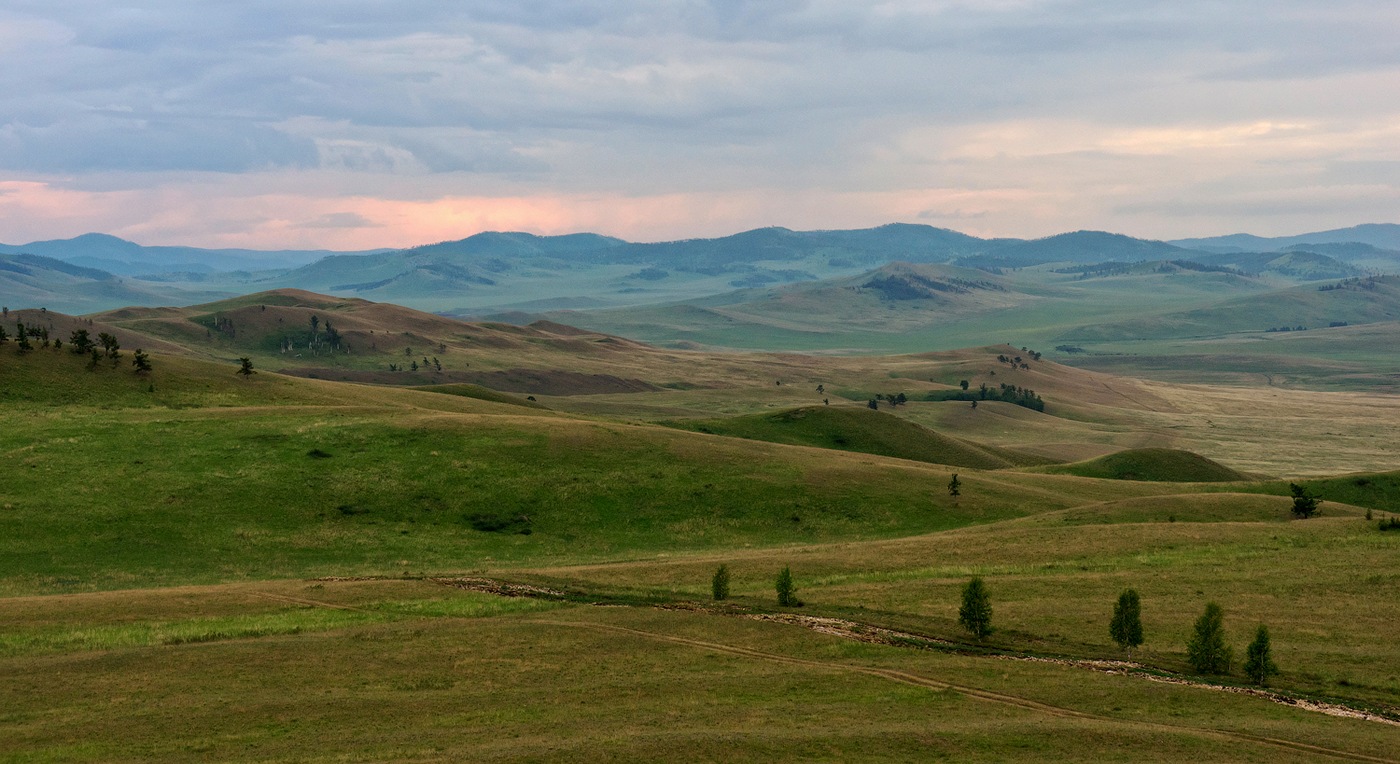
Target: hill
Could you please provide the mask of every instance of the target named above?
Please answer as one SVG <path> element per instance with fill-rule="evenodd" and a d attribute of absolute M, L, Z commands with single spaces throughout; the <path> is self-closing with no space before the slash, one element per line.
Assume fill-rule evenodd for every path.
<path fill-rule="evenodd" d="M 1400 320 L 1400 276 L 1353 279 L 1321 286 L 1300 286 L 1268 293 L 1225 300 L 1213 305 L 1188 311 L 1170 312 L 1123 321 L 1079 327 L 1067 331 L 1059 338 L 1067 342 L 1097 342 L 1114 340 L 1219 336 L 1235 332 L 1327 327 L 1335 323 L 1360 324 Z"/>
<path fill-rule="evenodd" d="M 20 245 L 0 244 L 0 254 L 31 254 L 62 260 L 76 265 L 101 269 L 120 275 L 138 277 L 144 274 L 159 274 L 183 271 L 199 273 L 244 270 L 283 270 L 290 266 L 306 264 L 332 254 L 325 250 L 284 250 L 210 249 L 181 246 L 145 246 L 106 234 L 88 233 L 71 239 L 38 241 Z"/>
<path fill-rule="evenodd" d="M 223 295 L 213 292 L 197 292 L 122 278 L 103 270 L 79 265 L 50 257 L 31 254 L 0 254 L 0 301 L 10 308 L 44 308 L 71 313 L 82 313 L 116 304 L 155 304 L 201 300 Z"/>
<path fill-rule="evenodd" d="M 1116 480 L 1190 483 L 1243 481 L 1248 479 L 1246 475 L 1192 452 L 1174 449 L 1148 448 L 1126 450 L 1088 461 L 1040 468 L 1046 472 Z"/>
<path fill-rule="evenodd" d="M 1392 758 L 1400 695 L 1399 601 L 1384 593 L 1400 539 L 1341 502 L 1394 507 L 1400 482 L 1392 471 L 1305 480 L 1326 502 L 1320 518 L 1285 522 L 1287 482 L 1162 483 L 950 465 L 658 427 L 645 418 L 682 408 L 755 435 L 1013 461 L 1012 453 L 969 441 L 1086 445 L 1178 441 L 1238 454 L 1228 464 L 1271 464 L 1279 474 L 1389 461 L 1400 397 L 1158 384 L 1079 371 L 1007 344 L 901 357 L 670 352 L 562 325 L 480 326 L 361 300 L 282 291 L 184 309 L 111 311 L 103 321 L 171 327 L 204 319 L 182 356 L 157 354 L 148 376 L 57 351 L 0 344 L 0 432 L 0 736 L 16 757 L 40 760 L 318 760 L 668 759 L 855 760 L 1046 760 L 1304 761 Z M 484 390 L 443 386 L 450 394 L 291 377 L 193 357 L 255 347 L 296 320 L 323 362 L 338 357 L 328 329 L 440 339 L 460 369 L 542 368 L 687 383 L 641 392 L 545 399 L 546 411 Z M 1234 675 L 1201 677 L 1185 659 L 1192 622 L 1208 601 L 1226 607 L 1225 640 L 1239 648 L 1266 622 L 1282 672 L 1263 690 Z M 820 385 L 848 392 L 958 389 L 959 378 L 1033 386 L 1050 400 L 1044 413 L 1008 404 L 918 401 L 876 412 L 832 394 L 832 406 L 812 406 Z M 1115 598 L 1128 587 L 1142 594 L 1145 644 L 1128 654 L 1110 641 L 1106 624 Z M 974 639 L 958 623 L 960 591 L 976 575 L 993 596 L 995 632 Z M 775 604 L 774 576 L 789 569 L 804 606 Z M 1200 479 L 1202 461 L 1180 454 L 1146 461 Z M 714 600 L 710 583 L 722 565 L 731 578 L 727 599 Z M 913 422 L 946 420 L 931 433 Z M 962 495 L 946 490 L 957 471 Z"/>
<path fill-rule="evenodd" d="M 672 426 L 704 433 L 789 444 L 858 452 L 925 462 L 980 469 L 999 469 L 1020 464 L 1036 463 L 1042 460 L 1002 449 L 982 446 L 945 435 L 885 412 L 862 409 L 809 406 L 784 411 L 720 419 L 672 422 Z"/>
<path fill-rule="evenodd" d="M 1400 250 L 1400 224 L 1364 224 L 1353 227 L 1281 237 L 1261 237 L 1245 234 L 1175 240 L 1170 243 L 1178 246 L 1213 251 L 1235 252 L 1252 251 L 1258 252 L 1277 251 L 1298 245 L 1358 243 L 1390 251 Z"/>
<path fill-rule="evenodd" d="M 1272 291 L 1278 284 L 1221 266 L 1208 266 L 1183 260 L 1131 262 L 989 270 L 943 264 L 894 263 L 855 275 L 763 289 L 749 289 L 675 303 L 619 309 L 545 313 L 552 319 L 658 344 L 685 342 L 731 348 L 908 352 L 985 344 L 990 331 L 1031 343 L 1059 344 L 1064 333 L 1086 323 L 1117 323 L 1157 311 L 1180 310 L 1182 306 L 1207 307 L 1232 298 Z"/>
<path fill-rule="evenodd" d="M 1139 239 L 1120 234 L 1097 231 L 1076 231 L 1029 241 L 1009 242 L 983 251 L 974 258 L 959 263 L 978 266 L 1021 267 L 1050 263 L 1066 262 L 1070 263 L 1135 262 L 1151 260 L 1188 259 L 1192 251 L 1163 242 Z"/>

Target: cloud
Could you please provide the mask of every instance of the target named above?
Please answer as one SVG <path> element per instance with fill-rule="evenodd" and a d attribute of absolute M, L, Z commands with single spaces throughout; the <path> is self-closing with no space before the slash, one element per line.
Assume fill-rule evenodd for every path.
<path fill-rule="evenodd" d="M 312 220 L 297 225 L 294 227 L 310 229 L 343 229 L 380 227 L 383 225 L 373 221 L 358 213 L 352 212 L 337 212 L 324 214 Z"/>
<path fill-rule="evenodd" d="M 1095 0 L 886 0 L 872 5 L 825 0 L 634 0 L 324 3 L 295 0 L 206 3 L 151 0 L 132 6 L 88 0 L 16 0 L 0 11 L 0 53 L 26 65 L 0 68 L 0 178 L 34 181 L 49 189 L 121 191 L 152 205 L 175 189 L 221 199 L 224 208 L 262 209 L 258 199 L 303 197 L 301 222 L 355 209 L 346 199 L 433 208 L 434 199 L 492 200 L 490 210 L 534 209 L 546 228 L 562 214 L 553 200 L 612 199 L 617 220 L 597 219 L 599 229 L 662 234 L 636 215 L 660 214 L 674 238 L 751 221 L 797 226 L 854 199 L 886 200 L 884 209 L 861 201 L 843 218 L 861 226 L 905 218 L 974 222 L 988 232 L 1027 235 L 1080 227 L 1141 226 L 1158 235 L 1200 234 L 1201 218 L 1160 202 L 1175 195 L 1261 193 L 1282 182 L 1320 190 L 1312 218 L 1331 228 L 1363 221 L 1326 189 L 1395 189 L 1395 176 L 1366 169 L 1367 160 L 1393 161 L 1400 86 L 1400 9 L 1363 0 L 1140 4 Z M 195 219 L 177 221 L 133 202 L 125 225 L 157 236 L 200 235 Z M 246 238 L 262 242 L 274 231 L 332 237 L 355 229 L 311 228 L 250 212 Z M 1293 230 L 1293 207 L 1250 219 Z M 462 225 L 512 222 L 512 217 L 449 217 Z M 427 240 L 444 227 L 406 213 Z M 407 229 L 371 214 L 384 236 Z M 758 200 L 750 211 L 716 201 L 726 198 Z M 682 198 L 698 205 L 688 214 L 670 206 Z"/>

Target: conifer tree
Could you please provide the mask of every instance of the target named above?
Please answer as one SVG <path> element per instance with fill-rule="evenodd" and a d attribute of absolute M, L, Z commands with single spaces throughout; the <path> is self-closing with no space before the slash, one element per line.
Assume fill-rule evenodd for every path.
<path fill-rule="evenodd" d="M 797 607 L 803 604 L 796 596 L 796 588 L 790 568 L 785 566 L 779 574 L 775 583 L 778 605 L 785 607 Z"/>
<path fill-rule="evenodd" d="M 1262 624 L 1257 627 L 1255 638 L 1247 648 L 1246 660 L 1243 668 L 1247 676 L 1257 685 L 1265 685 L 1269 677 L 1278 673 L 1278 669 L 1271 656 L 1271 642 L 1267 627 Z"/>

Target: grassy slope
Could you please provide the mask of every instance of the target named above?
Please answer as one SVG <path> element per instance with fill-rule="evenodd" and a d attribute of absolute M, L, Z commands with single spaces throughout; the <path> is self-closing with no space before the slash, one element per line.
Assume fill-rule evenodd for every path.
<path fill-rule="evenodd" d="M 1388 733 L 1359 723 L 1322 718 L 1244 697 L 1093 674 L 1054 665 L 1020 664 L 854 643 L 782 625 L 672 611 L 577 607 L 488 617 L 479 598 L 402 584 L 380 584 L 348 593 L 328 583 L 288 594 L 363 608 L 337 629 L 306 635 L 0 660 L 5 692 L 26 698 L 0 720 L 15 750 L 52 759 L 108 761 L 167 759 L 259 760 L 572 761 L 662 760 L 682 752 L 692 761 L 839 759 L 869 761 L 1138 759 L 1148 750 L 1156 761 L 1302 762 L 1318 753 L 1258 743 L 1258 736 L 1385 756 Z M 126 692 L 140 686 L 122 703 L 91 704 L 91 691 Z M 269 616 L 309 620 L 305 608 L 280 604 Z M 417 603 L 422 618 L 392 617 Z"/>
<path fill-rule="evenodd" d="M 1219 463 L 1191 452 L 1175 449 L 1149 448 L 1145 449 L 1130 449 L 1083 462 L 1040 468 L 1048 472 L 1106 479 L 1172 482 L 1225 482 L 1247 480 L 1246 476 Z"/>
<path fill-rule="evenodd" d="M 1384 639 L 1400 604 L 1381 596 L 1400 536 L 1380 534 L 1340 503 L 1392 502 L 1393 475 L 1327 485 L 1322 519 L 1286 523 L 1287 498 L 1195 493 L 1211 487 L 1108 481 L 1070 476 L 962 470 L 963 497 L 945 496 L 950 468 L 596 420 L 460 397 L 259 375 L 241 381 L 230 366 L 160 357 L 150 380 L 55 353 L 15 358 L 12 343 L 0 349 L 0 389 L 15 391 L 2 415 L 0 488 L 0 656 L 0 731 L 29 755 L 72 760 L 334 758 L 352 750 L 370 758 L 651 758 L 681 747 L 712 757 L 922 759 L 932 748 L 951 757 L 1093 760 L 1153 753 L 1157 759 L 1271 761 L 1302 755 L 1202 731 L 1223 728 L 1383 756 L 1393 749 L 1393 728 L 1316 716 L 1263 701 L 1057 667 L 856 644 L 782 625 L 631 608 L 584 608 L 512 615 L 477 601 L 406 589 L 352 597 L 269 579 L 315 575 L 485 570 L 603 588 L 702 598 L 715 564 L 730 563 L 739 604 L 767 603 L 775 569 L 792 563 L 810 613 L 858 617 L 957 640 L 957 588 L 974 572 L 993 585 L 997 646 L 1111 658 L 1104 625 L 1114 595 L 1128 585 L 1144 592 L 1148 662 L 1178 671 L 1189 623 L 1207 598 L 1223 602 L 1237 652 L 1257 621 L 1271 625 L 1286 688 L 1392 705 L 1400 690 L 1400 649 Z M 1007 695 L 1011 705 L 888 682 L 850 669 L 873 664 Z M 528 515 L 531 535 L 479 531 L 469 520 L 475 514 Z M 819 661 L 805 667 L 673 641 L 677 637 Z M 229 588 L 120 592 L 113 589 L 244 581 Z M 140 702 L 92 707 L 91 688 L 124 698 L 140 686 Z M 1026 419 L 980 418 L 981 427 L 1029 426 L 1047 416 L 1025 411 Z M 1089 717 L 1047 711 L 1021 701 L 1052 704 Z M 86 592 L 38 599 L 19 594 Z M 1278 493 L 1272 483 L 1239 489 Z"/>
<path fill-rule="evenodd" d="M 812 406 L 771 413 L 719 419 L 678 422 L 676 426 L 696 431 L 726 436 L 873 454 L 911 460 L 981 469 L 998 469 L 1039 460 L 1004 449 L 986 447 L 943 435 L 925 427 L 884 412 L 861 409 Z"/>
<path fill-rule="evenodd" d="M 0 473 L 0 502 L 4 508 L 0 586 L 11 594 L 319 574 L 468 569 L 501 562 L 624 557 L 647 552 L 908 535 L 1107 498 L 1094 483 L 1050 491 L 1026 487 L 1047 477 L 964 473 L 969 498 L 953 504 L 943 492 L 950 470 L 852 453 L 812 450 L 666 429 L 561 418 L 549 412 L 449 395 L 298 380 L 267 373 L 241 380 L 230 367 L 158 357 L 150 380 L 117 368 L 83 372 L 80 359 L 42 351 L 23 358 L 5 357 L 0 382 L 25 398 L 6 412 L 0 447 L 12 467 Z M 481 531 L 494 521 L 531 534 Z M 1141 492 L 1111 487 L 1118 496 Z"/>
<path fill-rule="evenodd" d="M 501 392 L 477 385 L 467 384 L 444 384 L 420 387 L 415 389 L 424 391 L 503 403 L 531 408 L 546 408 L 537 402 L 528 398 Z"/>

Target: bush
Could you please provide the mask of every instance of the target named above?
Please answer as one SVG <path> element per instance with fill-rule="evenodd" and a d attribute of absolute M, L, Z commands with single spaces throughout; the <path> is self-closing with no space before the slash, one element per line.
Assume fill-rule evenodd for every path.
<path fill-rule="evenodd" d="M 1121 593 L 1114 609 L 1110 625 L 1110 635 L 1121 648 L 1128 649 L 1139 646 L 1143 643 L 1143 630 L 1140 617 L 1141 610 L 1139 594 L 1134 590 L 1128 589 Z"/>
<path fill-rule="evenodd" d="M 1225 644 L 1223 626 L 1223 611 L 1218 604 L 1212 602 L 1207 604 L 1205 610 L 1195 623 L 1194 633 L 1187 646 L 1188 660 L 1198 674 L 1229 674 L 1233 657 L 1233 649 Z"/>
<path fill-rule="evenodd" d="M 727 565 L 721 564 L 712 577 L 712 595 L 714 600 L 719 601 L 727 599 L 729 595 L 730 581 L 730 574 Z"/>
<path fill-rule="evenodd" d="M 992 632 L 991 621 L 992 611 L 989 594 L 981 577 L 974 577 L 965 586 L 962 593 L 962 604 L 959 610 L 959 623 L 980 640 Z"/>
<path fill-rule="evenodd" d="M 529 517 L 522 514 L 513 517 L 502 515 L 484 513 L 471 515 L 465 518 L 474 529 L 482 532 L 503 533 L 513 533 L 523 535 L 531 535 L 532 531 Z"/>

